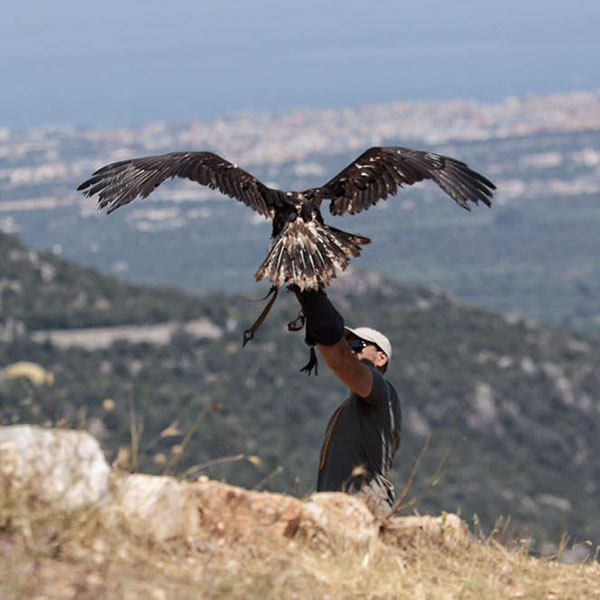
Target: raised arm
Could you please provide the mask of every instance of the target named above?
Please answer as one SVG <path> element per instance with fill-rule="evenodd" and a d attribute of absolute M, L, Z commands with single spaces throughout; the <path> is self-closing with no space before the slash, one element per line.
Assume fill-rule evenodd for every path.
<path fill-rule="evenodd" d="M 344 337 L 344 321 L 342 317 L 330 301 L 324 291 L 307 291 L 301 292 L 293 286 L 290 291 L 294 291 L 301 305 L 306 321 L 306 342 L 310 345 L 318 345 L 321 354 L 327 364 L 340 380 L 354 392 L 364 398 L 369 396 L 372 388 L 373 376 L 372 371 L 354 355 Z"/>
<path fill-rule="evenodd" d="M 328 345 L 318 344 L 319 350 L 325 361 L 329 367 L 343 383 L 347 385 L 352 391 L 362 398 L 367 398 L 371 393 L 373 382 L 373 372 L 353 354 L 347 341 L 343 338 L 333 345 Z"/>

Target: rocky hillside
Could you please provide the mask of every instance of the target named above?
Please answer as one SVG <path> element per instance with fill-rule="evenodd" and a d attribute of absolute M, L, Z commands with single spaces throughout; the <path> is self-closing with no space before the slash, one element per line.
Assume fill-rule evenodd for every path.
<path fill-rule="evenodd" d="M 300 500 L 289 495 L 252 491 L 213 481 L 204 476 L 191 483 L 168 477 L 124 473 L 109 469 L 96 441 L 86 433 L 19 426 L 0 428 L 0 597 L 10 600 L 37 598 L 102 598 L 159 599 L 234 598 L 311 599 L 342 598 L 445 599 L 522 598 L 591 599 L 600 597 L 600 564 L 581 564 L 584 554 L 564 542 L 552 557 L 531 558 L 527 541 L 506 541 L 502 529 L 484 537 L 479 530 L 469 533 L 466 524 L 455 515 L 374 518 L 362 500 L 340 493 L 319 493 Z"/>
<path fill-rule="evenodd" d="M 176 291 L 131 287 L 42 255 L 36 255 L 16 244 L 11 255 L 30 276 L 21 280 L 13 264 L 3 271 L 3 318 L 17 320 L 24 326 L 6 332 L 0 347 L 0 365 L 4 368 L 19 361 L 30 361 L 52 374 L 53 385 L 37 385 L 31 378 L 0 376 L 0 418 L 4 424 L 18 422 L 71 424 L 95 432 L 108 455 L 127 467 L 152 473 L 209 474 L 236 484 L 303 495 L 313 489 L 319 448 L 326 421 L 344 394 L 344 390 L 323 366 L 318 377 L 308 379 L 297 371 L 308 359 L 301 335 L 285 333 L 285 325 L 298 311 L 293 299 L 282 295 L 254 342 L 241 350 L 241 335 L 263 306 L 234 296 L 188 297 Z M 350 325 L 366 322 L 387 332 L 395 348 L 389 376 L 402 396 L 404 408 L 403 443 L 396 460 L 396 485 L 403 486 L 413 462 L 430 435 L 429 447 L 419 466 L 412 493 L 419 497 L 419 511 L 458 510 L 468 521 L 476 517 L 489 530 L 501 515 L 510 515 L 516 531 L 554 545 L 565 531 L 575 540 L 600 540 L 599 499 L 600 464 L 597 459 L 600 448 L 600 345 L 596 339 L 566 331 L 537 327 L 523 320 L 474 309 L 425 288 L 409 288 L 376 275 L 357 273 L 336 281 L 331 293 Z M 96 350 L 32 340 L 32 331 L 56 325 L 55 317 L 47 317 L 44 306 L 54 306 L 54 314 L 65 323 L 79 289 L 87 293 L 77 317 L 76 326 L 123 323 L 135 312 L 133 323 L 155 322 L 158 314 L 166 320 L 207 317 L 221 334 L 209 338 L 183 329 L 176 331 L 167 345 L 121 341 Z M 429 481 L 447 453 L 441 480 L 429 490 Z M 102 317 L 95 316 L 98 296 L 104 297 Z M 41 273 L 46 262 L 55 270 L 45 281 Z M 19 292 L 24 303 L 6 300 Z M 144 307 L 151 299 L 159 314 Z"/>

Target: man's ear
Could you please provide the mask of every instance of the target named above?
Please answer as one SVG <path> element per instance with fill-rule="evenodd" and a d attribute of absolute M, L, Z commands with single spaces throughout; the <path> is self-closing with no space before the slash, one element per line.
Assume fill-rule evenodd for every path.
<path fill-rule="evenodd" d="M 376 361 L 376 365 L 374 365 L 378 368 L 384 367 L 387 363 L 388 362 L 388 358 L 386 354 L 382 351 L 378 351 Z"/>

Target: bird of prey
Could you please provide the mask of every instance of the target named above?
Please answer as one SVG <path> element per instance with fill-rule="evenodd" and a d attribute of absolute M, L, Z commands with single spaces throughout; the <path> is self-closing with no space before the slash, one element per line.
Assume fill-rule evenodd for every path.
<path fill-rule="evenodd" d="M 372 147 L 367 150 L 324 185 L 302 191 L 283 191 L 266 186 L 254 176 L 214 153 L 197 151 L 176 152 L 121 161 L 102 167 L 78 187 L 88 198 L 97 194 L 100 208 L 108 207 L 109 213 L 139 197 L 146 197 L 165 180 L 177 177 L 190 179 L 238 200 L 273 222 L 271 242 L 267 255 L 255 274 L 256 280 L 269 279 L 275 291 L 284 285 L 295 285 L 301 290 L 321 290 L 335 277 L 338 270 L 345 270 L 350 259 L 361 254 L 361 246 L 370 243 L 369 238 L 339 230 L 325 224 L 321 212 L 321 203 L 328 201 L 331 215 L 357 214 L 397 193 L 400 187 L 431 179 L 461 207 L 470 210 L 469 203 L 491 205 L 494 184 L 459 160 L 429 152 L 399 147 Z"/>

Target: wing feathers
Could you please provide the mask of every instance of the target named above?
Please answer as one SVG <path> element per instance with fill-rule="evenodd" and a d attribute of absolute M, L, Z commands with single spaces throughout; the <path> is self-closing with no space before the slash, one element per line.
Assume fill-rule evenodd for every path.
<path fill-rule="evenodd" d="M 365 152 L 320 189 L 311 191 L 319 194 L 322 198 L 331 200 L 330 210 L 332 214 L 339 215 L 346 213 L 356 214 L 371 207 L 379 201 L 397 193 L 398 189 L 405 185 L 410 185 L 426 179 L 431 179 L 436 183 L 463 208 L 469 209 L 469 203 L 477 204 L 481 201 L 489 207 L 495 186 L 489 180 L 472 170 L 463 162 L 441 155 L 399 147 L 373 147 Z"/>
<path fill-rule="evenodd" d="M 97 194 L 100 207 L 105 208 L 110 212 L 138 197 L 145 198 L 158 186 L 166 180 L 175 177 L 186 178 L 219 191 L 242 202 L 266 217 L 273 217 L 275 207 L 287 204 L 286 195 L 281 191 L 269 188 L 249 173 L 239 168 L 217 155 L 209 152 L 176 152 L 166 154 L 116 162 L 105 166 L 95 172 L 92 177 L 77 187 L 89 197 Z"/>
<path fill-rule="evenodd" d="M 403 185 L 410 185 L 426 179 L 432 180 L 461 206 L 468 210 L 471 203 L 491 205 L 494 184 L 462 162 L 446 156 L 399 147 L 372 147 L 365 152 L 321 188 L 308 190 L 303 193 L 308 197 L 331 200 L 330 211 L 337 216 L 346 213 L 355 214 L 368 209 L 379 201 L 396 194 Z M 294 202 L 284 192 L 267 187 L 252 175 L 213 153 L 207 152 L 175 152 L 166 154 L 116 162 L 103 167 L 78 187 L 89 197 L 97 194 L 100 207 L 112 211 L 138 197 L 146 197 L 165 180 L 176 177 L 187 178 L 237 199 L 266 217 L 273 218 L 276 209 Z"/>

